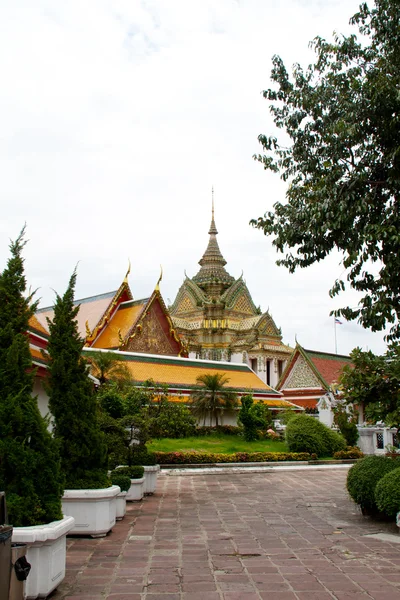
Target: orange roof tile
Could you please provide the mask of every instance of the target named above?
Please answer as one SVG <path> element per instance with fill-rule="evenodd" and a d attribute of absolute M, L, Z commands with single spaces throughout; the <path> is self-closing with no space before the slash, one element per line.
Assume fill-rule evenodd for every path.
<path fill-rule="evenodd" d="M 280 397 L 279 393 L 266 384 L 246 365 L 238 363 L 226 363 L 215 361 L 194 360 L 167 356 L 159 356 L 127 352 L 117 352 L 118 357 L 128 368 L 134 380 L 139 384 L 151 379 L 160 384 L 165 384 L 172 388 L 193 389 L 197 384 L 196 380 L 199 375 L 207 373 L 221 373 L 230 380 L 226 386 L 238 392 L 255 392 Z M 83 352 L 93 352 L 92 348 Z"/>
<path fill-rule="evenodd" d="M 30 350 L 31 356 L 33 361 L 43 363 L 41 364 L 45 364 L 49 363 L 47 358 L 43 356 L 42 352 L 38 349 L 31 346 L 30 345 Z"/>
<path fill-rule="evenodd" d="M 48 331 L 45 327 L 38 319 L 36 315 L 32 315 L 29 320 L 29 330 L 31 330 L 46 338 L 50 335 Z"/>
<path fill-rule="evenodd" d="M 126 307 L 122 305 L 120 306 L 94 343 L 92 347 L 95 348 L 116 348 L 120 345 L 119 332 L 120 331 L 122 338 L 125 338 L 131 328 L 135 323 L 142 310 L 145 305 L 145 303 L 135 305 Z"/>

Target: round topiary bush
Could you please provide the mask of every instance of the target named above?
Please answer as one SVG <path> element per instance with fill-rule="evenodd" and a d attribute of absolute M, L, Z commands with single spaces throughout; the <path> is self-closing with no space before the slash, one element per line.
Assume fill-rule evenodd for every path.
<path fill-rule="evenodd" d="M 395 517 L 398 512 L 400 512 L 400 460 L 396 459 L 393 462 L 397 463 L 398 467 L 385 474 L 378 482 L 375 489 L 375 500 L 378 509 L 390 517 Z"/>
<path fill-rule="evenodd" d="M 120 487 L 121 491 L 121 492 L 128 491 L 130 488 L 131 484 L 131 480 L 130 476 L 123 474 L 121 474 L 119 470 L 116 470 L 111 472 L 111 479 L 112 485 L 116 485 Z"/>
<path fill-rule="evenodd" d="M 364 512 L 373 512 L 378 510 L 375 498 L 375 490 L 378 483 L 386 474 L 400 467 L 400 459 L 393 459 L 382 456 L 373 455 L 363 458 L 350 468 L 347 478 L 347 489 L 351 497 L 361 508 Z"/>
<path fill-rule="evenodd" d="M 305 452 L 314 453 L 319 456 L 331 456 L 336 452 L 346 449 L 346 441 L 341 435 L 329 428 L 318 420 L 307 415 L 301 414 L 291 419 L 288 424 L 286 430 L 286 439 L 290 452 Z"/>
<path fill-rule="evenodd" d="M 139 479 L 143 477 L 144 473 L 144 467 L 139 465 L 133 465 L 131 466 L 122 466 L 113 471 L 113 473 L 117 473 L 122 475 L 126 475 L 131 479 Z"/>

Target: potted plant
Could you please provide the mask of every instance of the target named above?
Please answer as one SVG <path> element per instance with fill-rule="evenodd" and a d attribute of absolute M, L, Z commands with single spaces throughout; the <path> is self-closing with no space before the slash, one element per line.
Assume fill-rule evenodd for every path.
<path fill-rule="evenodd" d="M 61 298 L 57 293 L 53 319 L 48 321 L 50 335 L 47 349 L 49 375 L 47 389 L 49 397 L 49 406 L 53 419 L 53 433 L 60 446 L 61 465 L 65 478 L 65 489 L 62 501 L 63 512 L 75 517 L 76 524 L 70 533 L 89 535 L 96 537 L 107 535 L 116 522 L 116 497 L 120 490 L 118 486 L 112 486 L 107 474 L 107 447 L 98 423 L 97 404 L 92 381 L 89 377 L 88 366 L 82 355 L 84 340 L 80 337 L 76 319 L 80 307 L 74 305 L 74 292 L 76 281 L 76 269 L 71 276 L 67 290 Z"/>
<path fill-rule="evenodd" d="M 131 486 L 131 480 L 129 476 L 121 473 L 117 470 L 113 470 L 110 475 L 111 481 L 113 485 L 119 486 L 121 492 L 117 495 L 116 508 L 116 519 L 121 520 L 125 516 L 126 510 L 126 497 L 129 490 Z"/>
<path fill-rule="evenodd" d="M 144 476 L 145 480 L 144 485 L 144 495 L 152 495 L 156 489 L 157 480 L 160 467 L 156 462 L 156 456 L 154 452 L 149 451 L 145 445 L 140 445 L 136 446 L 131 446 L 128 459 L 129 466 L 138 465 L 144 467 Z"/>
<path fill-rule="evenodd" d="M 14 526 L 12 542 L 27 544 L 27 559 L 32 568 L 26 583 L 26 598 L 45 597 L 53 591 L 65 577 L 66 535 L 75 523 L 72 517 L 63 517 L 61 502 L 63 483 L 57 443 L 47 429 L 47 422 L 40 414 L 36 397 L 32 396 L 35 374 L 32 363 L 27 333 L 29 320 L 38 305 L 32 302 L 32 294 L 25 295 L 26 283 L 22 253 L 25 243 L 23 229 L 16 241 L 10 244 L 11 255 L 5 268 L 0 275 L 0 489 L 6 492 L 9 521 Z"/>
<path fill-rule="evenodd" d="M 138 501 L 142 499 L 144 495 L 144 466 L 135 465 L 133 466 L 119 466 L 116 470 L 121 474 L 127 475 L 130 479 L 131 484 L 126 497 L 126 501 Z"/>

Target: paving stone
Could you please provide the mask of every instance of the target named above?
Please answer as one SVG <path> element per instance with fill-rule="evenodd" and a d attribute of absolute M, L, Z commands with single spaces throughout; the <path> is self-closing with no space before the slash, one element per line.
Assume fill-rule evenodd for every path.
<path fill-rule="evenodd" d="M 52 600 L 235 600 L 390 600 L 400 600 L 400 560 L 398 543 L 392 539 L 398 529 L 391 523 L 376 523 L 363 517 L 348 497 L 345 487 L 346 469 L 286 471 L 277 469 L 272 472 L 220 472 L 216 474 L 160 475 L 156 494 L 129 508 L 125 520 L 119 521 L 107 537 L 96 539 L 67 538 L 67 576 L 52 596 Z M 385 534 L 373 538 L 365 536 L 376 533 Z"/>

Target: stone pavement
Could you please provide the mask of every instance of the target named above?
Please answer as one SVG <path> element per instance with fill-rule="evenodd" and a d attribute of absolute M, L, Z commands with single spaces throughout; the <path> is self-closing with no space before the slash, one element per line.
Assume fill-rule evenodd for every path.
<path fill-rule="evenodd" d="M 400 537 L 394 524 L 377 522 L 361 516 L 357 508 L 348 498 L 345 489 L 346 469 L 326 471 L 297 471 L 176 475 L 160 474 L 156 495 L 129 505 L 127 514 L 107 537 L 98 539 L 67 538 L 67 577 L 52 596 L 52 600 L 263 600 L 400 600 L 400 543 Z M 386 541 L 365 536 L 380 532 L 389 534 Z"/>

